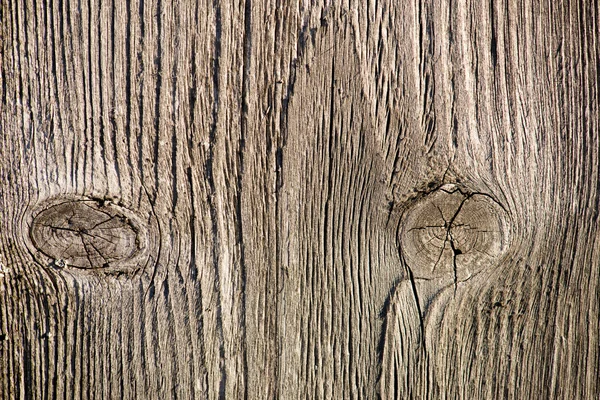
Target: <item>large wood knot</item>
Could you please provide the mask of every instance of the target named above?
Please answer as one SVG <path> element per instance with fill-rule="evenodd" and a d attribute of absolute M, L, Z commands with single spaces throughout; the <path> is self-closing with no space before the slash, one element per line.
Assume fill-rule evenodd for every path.
<path fill-rule="evenodd" d="M 55 265 L 60 267 L 69 266 L 86 269 L 97 268 L 120 267 L 135 261 L 138 257 L 144 253 L 148 245 L 145 227 L 132 212 L 111 202 L 84 198 L 78 198 L 51 202 L 47 203 L 34 214 L 30 230 L 30 237 L 33 245 L 41 252 L 55 261 Z"/>
<path fill-rule="evenodd" d="M 414 278 L 430 279 L 453 278 L 454 282 L 464 281 L 487 267 L 495 264 L 508 247 L 510 240 L 510 227 L 508 215 L 504 208 L 489 195 L 481 193 L 470 193 L 455 186 L 448 184 L 425 196 L 408 211 L 403 221 L 401 229 L 401 250 L 405 261 L 413 274 Z"/>

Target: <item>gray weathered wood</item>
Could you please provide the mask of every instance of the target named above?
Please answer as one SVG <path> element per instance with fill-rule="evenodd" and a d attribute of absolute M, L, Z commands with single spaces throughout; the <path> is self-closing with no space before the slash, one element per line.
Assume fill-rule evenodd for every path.
<path fill-rule="evenodd" d="M 597 1 L 566 2 L 445 0 L 320 3 L 259 1 L 3 0 L 0 9 L 0 399 L 104 398 L 231 398 L 598 399 L 600 352 L 600 168 L 599 151 L 600 9 Z"/>

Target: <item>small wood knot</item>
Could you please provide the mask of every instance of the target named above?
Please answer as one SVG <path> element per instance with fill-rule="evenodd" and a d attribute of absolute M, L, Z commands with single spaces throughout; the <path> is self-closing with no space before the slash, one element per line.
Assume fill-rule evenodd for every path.
<path fill-rule="evenodd" d="M 484 269 L 495 264 L 501 255 L 505 253 L 510 241 L 510 227 L 508 215 L 502 206 L 489 195 L 482 193 L 470 193 L 453 185 L 447 184 L 425 196 L 410 209 L 403 220 L 400 232 L 401 249 L 404 259 L 415 278 L 430 279 L 453 277 L 455 282 L 464 281 Z"/>
<path fill-rule="evenodd" d="M 34 246 L 41 252 L 51 259 L 51 265 L 62 268 L 71 267 L 88 269 L 95 268 L 121 267 L 143 254 L 147 247 L 146 232 L 143 226 L 132 212 L 111 202 L 104 202 L 86 198 L 77 199 L 63 199 L 46 204 L 34 215 L 30 230 L 30 237 Z"/>

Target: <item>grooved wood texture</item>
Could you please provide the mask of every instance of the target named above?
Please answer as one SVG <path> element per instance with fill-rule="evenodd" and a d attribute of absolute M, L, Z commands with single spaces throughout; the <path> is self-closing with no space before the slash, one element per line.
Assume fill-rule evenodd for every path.
<path fill-rule="evenodd" d="M 313 2 L 162 0 L 0 0 L 0 399 L 106 398 L 205 398 L 598 399 L 600 354 L 600 164 L 599 155 L 600 7 L 597 1 L 428 0 Z M 112 205 L 115 215 L 135 218 L 106 227 L 120 247 L 102 247 L 98 211 Z M 427 253 L 441 245 L 444 268 L 431 277 Z M 61 201 L 94 200 L 89 215 L 79 205 L 39 212 Z M 408 231 L 431 221 L 443 233 L 410 236 Z M 458 229 L 482 221 L 475 229 L 501 232 L 483 236 Z M 143 252 L 134 238 L 136 223 L 145 234 Z M 71 222 L 76 228 L 60 235 L 47 227 L 64 228 Z M 423 215 L 422 203 L 436 200 Z M 36 225 L 40 218 L 60 225 Z M 476 258 L 472 249 L 492 252 Z"/>

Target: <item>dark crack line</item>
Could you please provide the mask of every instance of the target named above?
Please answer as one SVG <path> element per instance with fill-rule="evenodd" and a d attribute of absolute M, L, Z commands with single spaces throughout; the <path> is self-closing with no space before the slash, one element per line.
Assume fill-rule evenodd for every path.
<path fill-rule="evenodd" d="M 423 252 L 428 250 L 426 246 L 424 245 L 427 245 L 435 239 L 441 239 L 435 236 L 433 237 L 423 244 L 423 248 L 416 253 L 416 255 L 421 254 Z"/>
<path fill-rule="evenodd" d="M 431 272 L 435 272 L 435 270 L 441 259 L 444 251 L 445 249 L 446 244 L 447 240 L 447 233 L 446 235 L 446 239 L 445 239 L 441 250 L 437 260 L 432 268 Z"/>
<path fill-rule="evenodd" d="M 431 272 L 435 272 L 435 270 L 441 259 L 446 246 L 446 243 L 448 239 L 448 235 L 450 227 L 450 223 L 449 222 L 445 220 L 445 218 L 441 209 L 437 204 L 433 203 L 434 205 L 438 210 L 440 214 L 440 216 L 444 222 L 444 226 L 440 226 L 445 229 L 446 229 L 446 232 L 443 245 L 440 251 L 440 253 L 437 260 L 432 268 Z"/>
<path fill-rule="evenodd" d="M 507 209 L 503 206 L 503 204 L 499 202 L 496 198 L 489 194 L 481 192 L 474 192 L 470 194 L 469 197 L 474 197 L 472 196 L 478 195 L 486 197 L 490 199 L 501 208 L 505 212 L 507 216 L 510 216 L 510 214 Z M 461 193 L 465 194 L 462 192 L 461 192 Z"/>
<path fill-rule="evenodd" d="M 452 235 L 449 230 L 448 232 L 450 240 L 450 245 L 452 249 L 453 253 L 453 273 L 454 291 L 454 295 L 456 295 L 458 281 L 457 280 L 457 266 L 456 259 L 459 254 L 459 250 L 455 247 L 454 240 L 454 239 Z"/>
<path fill-rule="evenodd" d="M 489 257 L 491 259 L 493 259 L 493 256 L 487 252 L 485 251 L 480 250 L 474 247 L 473 250 L 474 250 Z"/>
<path fill-rule="evenodd" d="M 454 295 L 456 295 L 458 281 L 457 276 L 457 266 L 456 259 L 459 254 L 459 250 L 455 247 L 455 242 L 451 232 L 454 222 L 467 200 L 468 200 L 474 195 L 472 194 L 466 195 L 458 189 L 465 197 L 461 202 L 450 221 L 447 222 L 447 230 L 446 241 L 449 241 L 451 248 L 453 252 L 453 271 L 454 291 Z M 445 249 L 445 242 L 444 247 Z"/>
<path fill-rule="evenodd" d="M 442 219 L 444 222 L 444 227 L 446 231 L 444 242 L 437 260 L 432 269 L 432 272 L 434 272 L 442 257 L 446 247 L 446 243 L 450 241 L 450 246 L 453 252 L 453 260 L 454 288 L 455 294 L 457 287 L 457 273 L 456 256 L 460 254 L 459 250 L 455 247 L 454 239 L 451 233 L 451 230 L 457 217 L 465 203 L 468 200 L 475 194 L 466 194 L 462 192 L 458 187 L 454 192 L 457 190 L 465 196 L 457 208 L 452 217 L 449 221 L 445 220 L 443 213 L 440 207 L 436 204 L 433 205 L 439 210 Z M 455 226 L 460 226 L 464 224 L 462 224 Z"/>
<path fill-rule="evenodd" d="M 70 228 L 62 227 L 58 227 L 50 225 L 44 225 L 47 227 L 53 230 L 60 230 L 65 231 L 72 232 L 81 236 L 84 235 L 91 237 L 95 239 L 99 239 L 104 240 L 104 241 L 114 245 L 117 244 L 109 239 L 99 235 L 93 234 L 89 232 L 86 230 L 81 230 Z"/>
<path fill-rule="evenodd" d="M 83 205 L 83 206 L 87 207 L 96 212 L 104 214 L 110 218 L 111 217 L 115 217 L 106 211 L 93 206 L 89 204 L 86 204 L 86 202 L 96 202 L 91 200 L 89 201 L 82 201 Z"/>
<path fill-rule="evenodd" d="M 425 330 L 424 318 L 420 303 L 420 302 L 414 276 L 411 268 L 404 262 L 405 267 L 407 271 L 414 297 L 415 303 L 419 317 L 420 331 L 420 338 L 424 353 L 426 353 Z"/>
<path fill-rule="evenodd" d="M 103 221 L 98 223 L 92 227 L 91 226 L 90 230 L 97 229 L 114 229 L 114 227 L 108 228 L 97 228 L 100 226 L 113 220 L 117 218 L 116 216 L 113 216 Z M 130 225 L 125 223 L 124 223 L 124 225 Z M 122 220 L 121 222 L 123 222 Z"/>
<path fill-rule="evenodd" d="M 411 232 L 415 230 L 423 230 L 433 228 L 445 228 L 445 226 L 437 225 L 432 225 L 434 226 L 428 225 L 425 226 L 412 228 L 407 231 L 407 232 Z"/>
<path fill-rule="evenodd" d="M 433 204 L 439 212 L 442 219 L 445 223 L 443 227 L 446 228 L 447 221 L 446 221 L 442 211 L 440 207 L 435 203 L 433 203 Z"/>
<path fill-rule="evenodd" d="M 86 258 L 87 258 L 91 268 L 92 267 L 95 265 L 90 257 L 90 253 L 91 253 L 88 249 L 87 245 L 83 237 L 84 236 L 80 236 L 80 239 L 84 247 L 86 254 Z"/>
<path fill-rule="evenodd" d="M 155 280 L 158 272 L 159 262 L 162 250 L 162 240 L 163 236 L 162 229 L 158 216 L 156 212 L 154 203 L 151 198 L 148 190 L 144 184 L 142 184 L 142 189 L 143 188 L 150 206 L 150 211 L 156 222 L 158 233 L 158 247 L 156 255 L 156 259 L 153 260 L 153 269 L 149 284 L 145 291 L 144 298 L 149 294 L 150 289 L 155 287 Z M 144 271 L 148 265 L 148 262 L 144 268 Z M 148 259 L 153 258 L 151 255 Z"/>
<path fill-rule="evenodd" d="M 478 230 L 478 228 L 474 228 L 469 224 L 455 224 L 454 227 L 465 227 L 466 229 L 473 230 Z"/>
<path fill-rule="evenodd" d="M 470 199 L 474 194 L 469 194 L 471 195 L 466 195 L 466 196 L 461 202 L 459 206 L 455 212 L 453 216 L 448 223 L 448 232 L 452 226 L 454 222 L 454 221 L 460 212 L 466 201 Z M 460 193 L 464 195 L 464 193 L 462 192 Z"/>
<path fill-rule="evenodd" d="M 105 256 L 94 244 L 90 242 L 90 246 L 94 248 L 98 254 L 104 261 L 104 265 L 108 266 L 110 265 L 109 261 Z"/>

